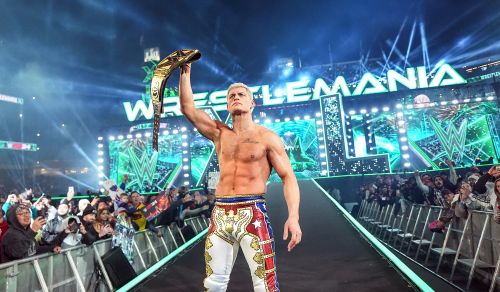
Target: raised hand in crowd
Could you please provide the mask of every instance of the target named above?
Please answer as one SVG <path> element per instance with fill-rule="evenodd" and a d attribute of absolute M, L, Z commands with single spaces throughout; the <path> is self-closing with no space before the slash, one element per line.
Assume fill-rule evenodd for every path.
<path fill-rule="evenodd" d="M 18 202 L 18 197 L 14 194 L 10 194 L 8 197 L 6 202 L 12 204 L 14 204 Z"/>
<path fill-rule="evenodd" d="M 46 219 L 42 217 L 37 217 L 33 222 L 31 225 L 31 229 L 36 233 L 46 224 Z"/>
<path fill-rule="evenodd" d="M 68 190 L 66 197 L 68 201 L 71 201 L 74 197 L 75 192 L 73 187 L 69 187 Z"/>
<path fill-rule="evenodd" d="M 80 233 L 83 235 L 85 235 L 87 232 L 85 228 L 84 224 L 80 224 L 79 227 Z"/>
<path fill-rule="evenodd" d="M 113 233 L 113 229 L 110 225 L 106 225 L 102 227 L 99 233 L 99 237 L 103 237 L 107 235 L 112 235 Z"/>
<path fill-rule="evenodd" d="M 488 171 L 488 174 L 494 177 L 499 177 L 500 175 L 500 165 L 496 165 L 492 166 Z"/>
<path fill-rule="evenodd" d="M 44 208 L 44 204 L 42 200 L 40 200 L 34 203 L 35 208 L 39 211 L 43 209 Z"/>
<path fill-rule="evenodd" d="M 92 206 L 96 206 L 100 199 L 97 195 L 96 197 L 94 197 L 90 204 Z"/>

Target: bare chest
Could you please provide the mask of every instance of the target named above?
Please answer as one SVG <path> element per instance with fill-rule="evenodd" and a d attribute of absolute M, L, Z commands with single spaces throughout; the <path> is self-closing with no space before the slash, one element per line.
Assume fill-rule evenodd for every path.
<path fill-rule="evenodd" d="M 263 140 L 260 136 L 256 135 L 248 136 L 239 136 L 235 134 L 230 133 L 221 136 L 218 152 L 219 159 L 223 161 L 231 161 L 246 162 L 250 163 L 259 161 L 266 157 L 266 148 L 265 144 Z"/>

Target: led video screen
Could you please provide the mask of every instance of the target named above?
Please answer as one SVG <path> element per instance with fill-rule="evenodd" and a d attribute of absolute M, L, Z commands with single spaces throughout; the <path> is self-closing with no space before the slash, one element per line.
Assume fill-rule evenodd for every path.
<path fill-rule="evenodd" d="M 421 107 L 405 111 L 405 119 L 407 123 L 407 134 L 413 162 L 417 166 L 439 168 L 447 158 L 454 160 L 457 165 L 472 166 L 477 158 L 485 161 L 492 157 L 496 162 L 497 156 L 494 140 L 491 138 L 496 136 L 496 129 L 495 122 L 498 118 L 498 107 L 495 101 L 484 102 L 448 104 L 431 107 Z"/>
<path fill-rule="evenodd" d="M 191 170 L 191 176 L 193 180 L 194 185 L 198 186 L 203 177 L 208 162 L 209 162 L 211 155 L 216 155 L 215 151 L 215 147 L 212 142 L 208 139 L 202 136 L 199 132 L 194 132 L 196 133 L 193 138 L 190 142 Z"/>
<path fill-rule="evenodd" d="M 290 159 L 292 167 L 296 175 L 297 179 L 306 179 L 320 176 L 320 171 L 319 160 L 320 162 L 319 147 L 316 123 L 314 119 L 307 120 L 293 120 L 285 122 L 277 122 L 263 125 L 279 135 L 284 143 L 286 151 Z M 270 178 L 270 181 L 279 181 L 280 179 L 278 175 L 273 171 Z"/>
<path fill-rule="evenodd" d="M 373 131 L 375 136 L 376 150 L 377 154 L 381 154 L 386 153 L 389 155 L 390 165 L 391 169 L 396 169 L 400 168 L 400 152 L 395 115 L 391 113 L 384 113 L 379 114 L 372 119 Z"/>
<path fill-rule="evenodd" d="M 176 178 L 182 165 L 182 142 L 181 135 L 162 135 L 158 137 L 159 141 L 159 152 L 153 152 L 151 145 L 152 141 L 151 137 L 147 137 L 132 139 L 109 141 L 109 178 L 115 180 L 119 185 L 124 174 L 129 174 L 129 179 L 126 187 L 143 193 L 144 192 L 163 190 Z"/>

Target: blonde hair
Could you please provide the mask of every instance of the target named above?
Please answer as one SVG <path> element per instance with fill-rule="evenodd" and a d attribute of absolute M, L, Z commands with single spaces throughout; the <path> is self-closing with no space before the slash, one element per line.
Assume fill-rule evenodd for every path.
<path fill-rule="evenodd" d="M 246 84 L 239 82 L 238 83 L 234 83 L 229 86 L 227 90 L 226 98 L 227 98 L 229 93 L 231 89 L 236 88 L 244 88 L 252 99 L 253 99 L 253 94 L 251 90 Z"/>

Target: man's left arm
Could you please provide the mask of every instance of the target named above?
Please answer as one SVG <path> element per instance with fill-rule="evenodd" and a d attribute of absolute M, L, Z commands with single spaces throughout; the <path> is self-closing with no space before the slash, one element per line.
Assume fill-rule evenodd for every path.
<path fill-rule="evenodd" d="M 268 150 L 268 158 L 276 172 L 283 181 L 284 195 L 287 205 L 289 215 L 284 227 L 283 239 L 287 240 L 289 231 L 291 234 L 291 239 L 288 245 L 288 251 L 291 251 L 301 240 L 302 234 L 299 223 L 299 212 L 300 196 L 298 184 L 289 159 L 285 151 L 283 143 L 278 135 L 269 132 L 267 141 L 269 141 Z"/>
<path fill-rule="evenodd" d="M 449 168 L 450 173 L 449 174 L 449 181 L 455 186 L 456 186 L 458 179 L 458 177 L 454 166 L 452 161 L 450 159 L 446 159 L 446 162 Z"/>

